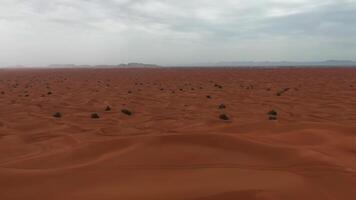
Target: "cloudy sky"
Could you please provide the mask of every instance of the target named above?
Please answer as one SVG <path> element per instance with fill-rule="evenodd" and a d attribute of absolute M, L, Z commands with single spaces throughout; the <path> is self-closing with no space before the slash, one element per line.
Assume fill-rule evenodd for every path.
<path fill-rule="evenodd" d="M 53 63 L 98 64 L 114 64 L 130 62 L 138 62 L 162 64 L 181 64 L 201 62 L 285 60 L 302 61 L 334 59 L 347 59 L 356 60 L 356 0 L 0 0 L 0 65 L 45 65 Z"/>

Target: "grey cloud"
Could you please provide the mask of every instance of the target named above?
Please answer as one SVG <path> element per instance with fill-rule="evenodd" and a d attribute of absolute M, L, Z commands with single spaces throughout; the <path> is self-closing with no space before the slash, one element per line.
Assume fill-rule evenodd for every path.
<path fill-rule="evenodd" d="M 335 36 L 335 34 L 348 35 L 353 35 L 355 32 L 356 18 L 355 11 L 356 13 L 356 8 L 353 3 L 352 5 L 330 5 L 321 7 L 317 10 L 303 13 L 300 13 L 284 17 L 272 19 L 264 21 L 264 25 L 263 30 L 276 34 L 281 34 L 296 33 L 310 35 Z"/>
<path fill-rule="evenodd" d="M 2 0 L 0 4 L 0 42 L 5 45 L 0 46 L 0 62 L 12 64 L 31 64 L 35 65 L 55 63 L 63 63 L 92 64 L 105 63 L 112 64 L 132 61 L 165 64 L 231 60 L 276 60 L 345 59 L 355 59 L 356 49 L 355 42 L 356 28 L 356 0 L 293 0 L 289 1 L 277 0 L 223 0 L 219 1 L 207 0 L 83 0 Z M 306 56 L 305 51 L 319 51 Z M 290 45 L 294 45 L 295 49 L 290 49 Z"/>

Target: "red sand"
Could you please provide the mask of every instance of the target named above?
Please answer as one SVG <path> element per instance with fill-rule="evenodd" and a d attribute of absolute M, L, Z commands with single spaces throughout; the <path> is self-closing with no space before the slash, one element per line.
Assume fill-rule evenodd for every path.
<path fill-rule="evenodd" d="M 226 69 L 63 69 L 59 70 L 0 70 L 0 103 L 0 200 L 60 200 L 64 199 L 87 200 L 181 200 L 273 200 L 329 199 L 342 200 L 356 200 L 356 69 L 276 69 L 272 70 Z M 277 121 L 268 120 L 267 112 L 273 109 L 278 112 Z M 220 120 L 219 115 L 224 112 L 231 117 L 229 121 Z M 129 116 L 122 113 L 120 109 L 129 109 L 133 114 Z M 90 114 L 99 113 L 100 119 L 91 119 Z M 62 118 L 52 117 L 55 112 L 62 112 Z M 226 105 L 225 111 L 217 108 L 222 103 Z M 286 88 L 291 88 L 279 96 L 275 95 Z M 108 105 L 113 109 L 108 112 L 104 111 Z M 222 88 L 214 87 L 221 84 Z"/>

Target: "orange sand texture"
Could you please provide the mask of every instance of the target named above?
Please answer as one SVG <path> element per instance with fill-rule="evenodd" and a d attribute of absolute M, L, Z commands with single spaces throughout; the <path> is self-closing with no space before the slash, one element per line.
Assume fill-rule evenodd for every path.
<path fill-rule="evenodd" d="M 313 200 L 356 200 L 356 69 L 172 69 L 21 69 L 0 69 L 0 200 L 159 200 Z M 267 113 L 272 110 L 278 111 L 277 120 L 269 120 Z M 223 112 L 231 119 L 226 121 L 219 119 Z M 120 109 L 127 109 L 132 112 L 131 116 L 122 113 Z M 63 116 L 57 119 L 51 115 L 59 111 Z M 90 117 L 93 112 L 101 117 L 95 120 Z M 219 104 L 224 104 L 226 109 L 218 109 Z M 111 106 L 111 111 L 104 111 L 107 106 Z"/>

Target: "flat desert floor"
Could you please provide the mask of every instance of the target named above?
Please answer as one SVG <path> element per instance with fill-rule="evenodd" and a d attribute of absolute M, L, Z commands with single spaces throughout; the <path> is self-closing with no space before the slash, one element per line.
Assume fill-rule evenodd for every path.
<path fill-rule="evenodd" d="M 0 69 L 0 200 L 63 200 L 67 199 L 90 200 L 240 200 L 352 200 L 356 199 L 356 69 L 227 69 L 172 68 L 166 69 Z M 221 119 L 223 113 L 227 118 Z"/>

